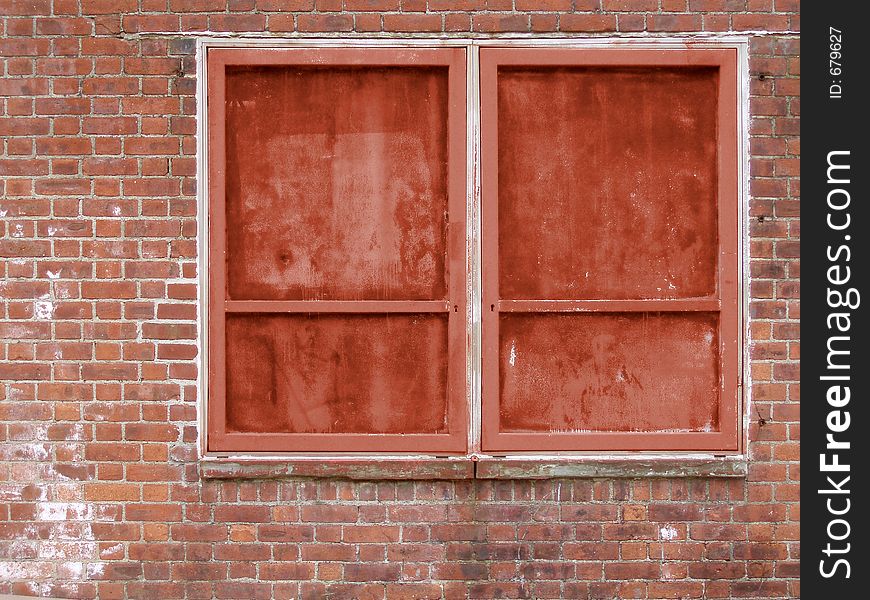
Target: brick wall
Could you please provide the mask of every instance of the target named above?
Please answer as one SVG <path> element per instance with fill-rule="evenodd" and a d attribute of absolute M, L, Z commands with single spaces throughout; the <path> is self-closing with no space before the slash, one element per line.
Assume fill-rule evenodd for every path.
<path fill-rule="evenodd" d="M 791 598 L 799 596 L 798 412 L 799 226 L 799 71 L 798 0 L 0 0 L 0 151 L 0 253 L 3 277 L 0 290 L 0 592 L 78 598 Z M 196 443 L 197 312 L 196 243 L 195 36 L 205 31 L 297 34 L 395 32 L 532 32 L 597 35 L 747 32 L 751 35 L 751 304 L 752 418 L 747 479 L 684 478 L 426 482 L 352 482 L 332 480 L 200 480 Z"/>

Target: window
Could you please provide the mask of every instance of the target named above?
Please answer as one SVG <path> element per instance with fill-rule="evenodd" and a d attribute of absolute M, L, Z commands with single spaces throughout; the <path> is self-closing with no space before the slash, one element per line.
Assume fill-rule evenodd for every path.
<path fill-rule="evenodd" d="M 208 238 L 208 452 L 415 453 L 442 455 L 664 450 L 733 452 L 739 450 L 741 344 L 738 54 L 734 48 L 673 49 L 481 47 L 457 44 L 443 47 L 211 48 L 207 50 Z"/>
<path fill-rule="evenodd" d="M 733 450 L 737 449 L 738 307 L 736 95 L 736 62 L 733 50 L 661 51 L 550 49 L 481 49 L 481 109 L 483 160 L 483 301 L 484 305 L 483 448 L 488 451 L 533 450 Z"/>
<path fill-rule="evenodd" d="M 351 49 L 262 50 L 209 50 L 210 349 L 209 449 L 224 451 L 298 451 L 465 452 L 467 431 L 465 368 L 465 50 L 455 48 L 431 50 Z"/>

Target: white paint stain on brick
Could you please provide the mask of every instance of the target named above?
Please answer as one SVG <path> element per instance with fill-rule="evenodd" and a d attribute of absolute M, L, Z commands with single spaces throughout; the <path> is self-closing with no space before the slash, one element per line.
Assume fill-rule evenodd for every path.
<path fill-rule="evenodd" d="M 105 572 L 105 563 L 89 563 L 87 569 L 88 579 L 101 579 Z"/>
<path fill-rule="evenodd" d="M 49 279 L 54 280 L 58 279 L 60 276 L 60 271 L 55 272 L 53 271 L 48 270 L 47 269 L 46 274 Z"/>
<path fill-rule="evenodd" d="M 91 506 L 85 503 L 75 502 L 66 503 L 62 502 L 42 502 L 36 504 L 36 521 L 64 521 L 87 520 L 92 519 Z"/>
<path fill-rule="evenodd" d="M 7 459 L 27 461 L 44 461 L 49 460 L 51 456 L 49 444 L 33 443 L 17 443 L 9 445 L 9 449 L 6 451 Z"/>
<path fill-rule="evenodd" d="M 64 572 L 68 574 L 70 578 L 81 579 L 84 572 L 84 563 L 80 562 L 70 562 L 68 563 L 61 563 Z"/>
<path fill-rule="evenodd" d="M 83 558 L 92 556 L 97 550 L 97 544 L 90 542 L 82 543 L 70 542 L 43 541 L 39 546 L 39 557 L 45 559 L 59 560 L 60 559 Z"/>
<path fill-rule="evenodd" d="M 10 581 L 21 580 L 25 581 L 39 579 L 49 579 L 52 570 L 43 568 L 50 563 L 32 561 L 24 562 L 0 561 L 0 581 Z"/>
<path fill-rule="evenodd" d="M 659 535 L 660 533 L 660 539 L 665 540 L 672 540 L 678 538 L 678 532 L 676 528 L 669 524 L 667 524 L 660 528 Z"/>
<path fill-rule="evenodd" d="M 67 476 L 62 473 L 55 468 L 54 469 L 54 465 L 48 465 L 49 471 L 50 476 L 59 481 L 79 481 L 75 479 Z"/>
<path fill-rule="evenodd" d="M 39 320 L 48 320 L 52 319 L 54 311 L 54 306 L 52 302 L 47 300 L 39 300 L 34 303 L 34 317 Z"/>
<path fill-rule="evenodd" d="M 115 554 L 121 553 L 123 554 L 124 549 L 124 545 L 120 543 L 101 549 L 100 552 L 100 559 L 109 559 L 113 558 Z"/>

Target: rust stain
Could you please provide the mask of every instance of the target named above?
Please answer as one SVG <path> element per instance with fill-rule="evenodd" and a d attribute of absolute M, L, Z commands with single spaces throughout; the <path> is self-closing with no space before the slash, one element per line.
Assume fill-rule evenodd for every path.
<path fill-rule="evenodd" d="M 717 127 L 718 71 L 714 68 L 537 67 L 533 69 L 501 67 L 498 75 L 499 285 L 502 299 L 623 299 L 707 297 L 716 294 L 717 250 Z"/>
<path fill-rule="evenodd" d="M 447 433 L 447 371 L 444 357 L 447 352 L 447 315 L 304 315 L 300 314 L 270 315 L 233 314 L 226 317 L 227 430 L 231 432 L 350 433 Z"/>
<path fill-rule="evenodd" d="M 553 314 L 513 314 L 500 316 L 500 430 L 509 432 L 602 431 L 719 431 L 718 315 L 713 313 L 600 313 L 579 315 Z"/>
<path fill-rule="evenodd" d="M 262 66 L 226 68 L 226 127 L 227 285 L 230 299 L 293 300 L 409 300 L 446 298 L 447 132 L 448 68 L 377 67 L 355 68 L 339 67 Z"/>

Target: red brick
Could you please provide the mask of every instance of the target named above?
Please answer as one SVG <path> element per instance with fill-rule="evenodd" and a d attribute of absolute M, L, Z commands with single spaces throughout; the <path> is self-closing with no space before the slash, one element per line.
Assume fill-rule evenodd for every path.
<path fill-rule="evenodd" d="M 24 16 L 47 15 L 51 14 L 51 0 L 6 0 L 0 7 L 0 15 L 9 16 Z"/>
<path fill-rule="evenodd" d="M 261 577 L 266 580 L 308 580 L 312 578 L 314 573 L 314 565 L 309 563 L 283 563 L 272 562 L 261 565 L 260 570 Z"/>
<path fill-rule="evenodd" d="M 92 149 L 90 140 L 84 138 L 66 137 L 57 136 L 52 138 L 38 138 L 36 141 L 36 150 L 39 155 L 86 155 L 91 153 Z"/>
<path fill-rule="evenodd" d="M 659 564 L 647 562 L 614 562 L 604 564 L 605 577 L 609 580 L 617 580 L 650 579 L 655 580 L 660 577 L 661 568 Z"/>
<path fill-rule="evenodd" d="M 189 581 L 206 580 L 217 580 L 226 579 L 227 568 L 225 564 L 217 563 L 201 563 L 191 562 L 189 563 L 177 563 L 172 566 L 172 575 L 173 579 Z"/>
<path fill-rule="evenodd" d="M 573 0 L 515 0 L 515 8 L 520 11 L 557 11 L 570 12 L 572 9 Z M 578 6 L 576 10 L 585 10 L 583 6 Z M 582 4 L 582 2 L 577 4 Z"/>
<path fill-rule="evenodd" d="M 50 378 L 51 369 L 49 365 L 24 362 L 20 362 L 6 363 L 0 362 L 0 380 L 14 381 L 31 380 L 46 380 Z"/>
<path fill-rule="evenodd" d="M 560 16 L 560 30 L 567 32 L 593 32 L 616 31 L 616 17 L 612 15 L 590 14 L 565 14 Z"/>
<path fill-rule="evenodd" d="M 376 564 L 354 563 L 344 565 L 344 581 L 398 581 L 400 577 L 401 568 L 399 564 Z"/>
<path fill-rule="evenodd" d="M 152 441 L 156 442 L 161 441 L 168 442 L 177 440 L 179 432 L 177 426 L 170 424 L 164 424 L 156 423 L 146 424 L 133 423 L 125 425 L 125 439 L 132 441 Z"/>
<path fill-rule="evenodd" d="M 472 16 L 472 28 L 474 31 L 487 32 L 525 32 L 529 31 L 529 17 L 525 15 L 511 15 L 486 14 Z"/>
<path fill-rule="evenodd" d="M 301 515 L 303 521 L 314 522 L 356 522 L 358 518 L 358 509 L 354 507 L 350 506 L 312 505 L 312 506 L 303 506 Z"/>
<path fill-rule="evenodd" d="M 441 31 L 442 27 L 442 16 L 434 14 L 390 14 L 383 16 L 383 27 L 385 31 L 409 32 L 420 31 Z"/>
<path fill-rule="evenodd" d="M 219 14 L 209 16 L 209 24 L 212 31 L 227 31 L 240 32 L 261 31 L 265 28 L 266 20 L 266 15 L 251 14 L 249 15 L 231 14 Z"/>
<path fill-rule="evenodd" d="M 110 483 L 93 483 L 85 486 L 85 499 L 92 501 L 139 501 L 141 496 L 139 486 L 132 484 Z"/>
<path fill-rule="evenodd" d="M 170 481 L 176 481 L 180 479 L 181 472 L 180 467 L 172 465 L 148 464 L 131 464 L 127 465 L 125 474 L 128 481 L 139 482 Z"/>
<path fill-rule="evenodd" d="M 328 14 L 304 15 L 297 16 L 297 22 L 298 30 L 304 32 L 328 32 L 351 31 L 353 28 L 353 19 L 351 15 L 337 14 Z"/>
<path fill-rule="evenodd" d="M 48 95 L 48 80 L 41 78 L 9 78 L 0 81 L 0 96 L 27 96 Z"/>
<path fill-rule="evenodd" d="M 219 506 L 215 508 L 214 514 L 216 522 L 235 522 L 258 523 L 266 523 L 270 521 L 271 517 L 271 512 L 269 506 L 245 505 L 232 505 L 230 506 Z"/>
<path fill-rule="evenodd" d="M 125 505 L 125 516 L 127 521 L 153 521 L 162 523 L 180 521 L 182 513 L 180 504 L 150 504 L 140 503 L 138 504 L 129 504 Z"/>
<path fill-rule="evenodd" d="M 647 27 L 649 31 L 681 32 L 684 31 L 696 31 L 700 30 L 702 21 L 700 15 L 649 15 L 647 18 Z"/>
<path fill-rule="evenodd" d="M 88 443 L 85 448 L 85 457 L 87 460 L 100 461 L 137 461 L 141 458 L 140 446 L 136 444 L 122 443 Z"/>

